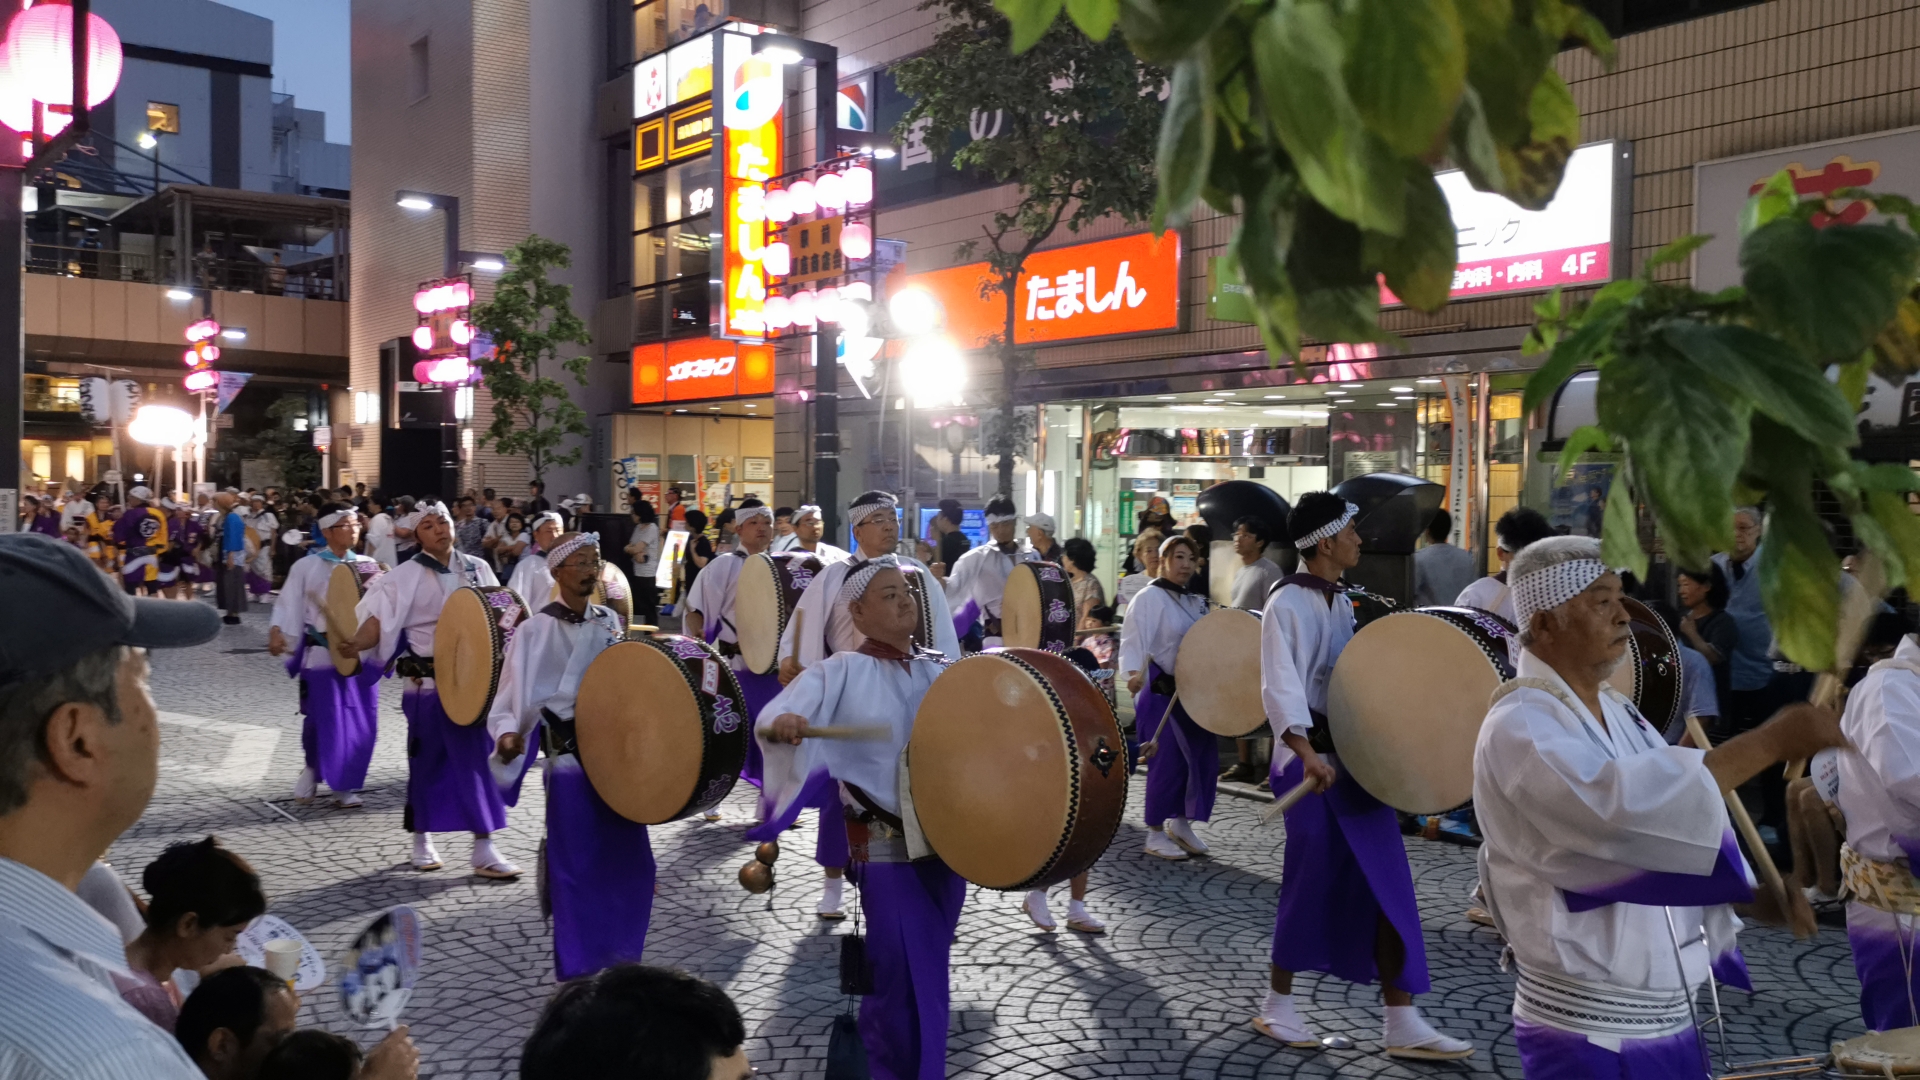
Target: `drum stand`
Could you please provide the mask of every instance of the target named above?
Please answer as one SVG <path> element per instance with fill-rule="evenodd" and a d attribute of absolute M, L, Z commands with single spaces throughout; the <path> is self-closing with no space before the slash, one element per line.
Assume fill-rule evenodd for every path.
<path fill-rule="evenodd" d="M 1727 1041 L 1724 1013 L 1710 957 L 1706 983 L 1712 1014 L 1703 1024 L 1695 1007 L 1695 996 L 1689 992 L 1688 1003 L 1695 1030 L 1701 1033 L 1701 1057 L 1707 1080 L 1778 1080 L 1782 1078 L 1825 1074 L 1832 1059 L 1826 1054 L 1779 1058 L 1733 1065 Z M 1676 964 L 1683 987 L 1686 982 L 1682 950 L 1671 908 L 1664 908 L 1670 939 L 1675 950 Z M 1715 1030 L 1721 1060 L 1731 1071 L 1725 1074 L 1713 1073 L 1711 1058 L 1704 1036 L 1708 1026 Z M 1703 924 L 1696 939 L 1691 939 L 1684 944 L 1698 943 L 1704 948 L 1708 948 L 1708 938 Z"/>

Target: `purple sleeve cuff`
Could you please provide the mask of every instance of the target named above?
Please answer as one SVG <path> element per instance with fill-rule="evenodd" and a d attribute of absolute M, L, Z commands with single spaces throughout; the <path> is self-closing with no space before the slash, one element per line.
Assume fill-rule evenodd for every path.
<path fill-rule="evenodd" d="M 1747 965 L 1740 949 L 1736 946 L 1715 958 L 1711 966 L 1713 976 L 1720 984 L 1731 986 L 1752 993 L 1753 985 Z"/>
<path fill-rule="evenodd" d="M 1562 890 L 1569 911 L 1577 913 L 1591 910 L 1614 903 L 1628 903 L 1655 906 L 1709 906 L 1721 904 L 1751 902 L 1754 892 L 1748 881 L 1744 861 L 1732 831 L 1724 832 L 1721 847 L 1712 870 L 1704 875 L 1654 871 L 1638 871 L 1616 883 L 1578 891 Z"/>
<path fill-rule="evenodd" d="M 977 602 L 970 599 L 961 609 L 953 614 L 954 629 L 956 637 L 963 638 L 968 634 L 977 620 L 980 613 L 980 608 Z"/>

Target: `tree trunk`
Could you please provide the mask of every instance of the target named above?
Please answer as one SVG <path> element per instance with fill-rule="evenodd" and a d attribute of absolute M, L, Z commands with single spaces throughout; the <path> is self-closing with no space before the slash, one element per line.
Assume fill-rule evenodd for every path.
<path fill-rule="evenodd" d="M 1000 452 L 997 464 L 999 494 L 1009 499 L 1013 497 L 1015 394 L 1018 378 L 1018 352 L 1015 337 L 1017 305 L 1017 273 L 1002 276 L 1001 287 L 1005 301 L 1002 360 L 1002 421 L 1000 431 Z"/>

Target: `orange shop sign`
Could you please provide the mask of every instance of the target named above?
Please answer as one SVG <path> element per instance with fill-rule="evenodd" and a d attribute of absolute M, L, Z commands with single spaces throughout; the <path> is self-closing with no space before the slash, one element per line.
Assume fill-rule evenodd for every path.
<path fill-rule="evenodd" d="M 774 392 L 774 363 L 772 347 L 740 344 L 708 338 L 685 338 L 661 344 L 635 346 L 632 351 L 632 403 L 639 404 L 739 396 L 764 396 Z"/>
<path fill-rule="evenodd" d="M 1160 237 L 1148 232 L 1035 252 L 1017 282 L 1014 310 L 1016 343 L 1024 345 L 1176 331 L 1180 328 L 1181 234 L 1171 230 Z M 997 289 L 988 264 L 981 262 L 910 276 L 904 286 L 925 288 L 944 305 L 948 331 L 963 348 L 978 348 L 1003 331 L 1006 299 Z"/>

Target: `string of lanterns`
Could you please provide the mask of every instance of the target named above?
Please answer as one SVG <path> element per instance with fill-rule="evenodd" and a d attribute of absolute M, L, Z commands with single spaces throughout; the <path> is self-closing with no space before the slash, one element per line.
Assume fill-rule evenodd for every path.
<path fill-rule="evenodd" d="M 44 136 L 56 135 L 72 122 L 72 70 L 73 8 L 63 0 L 42 0 L 13 16 L 6 26 L 4 46 L 0 46 L 0 122 L 22 134 L 33 131 L 35 101 L 43 105 L 41 127 Z M 105 102 L 115 91 L 123 69 L 122 43 L 111 25 L 99 15 L 89 12 L 87 22 L 87 109 Z"/>

